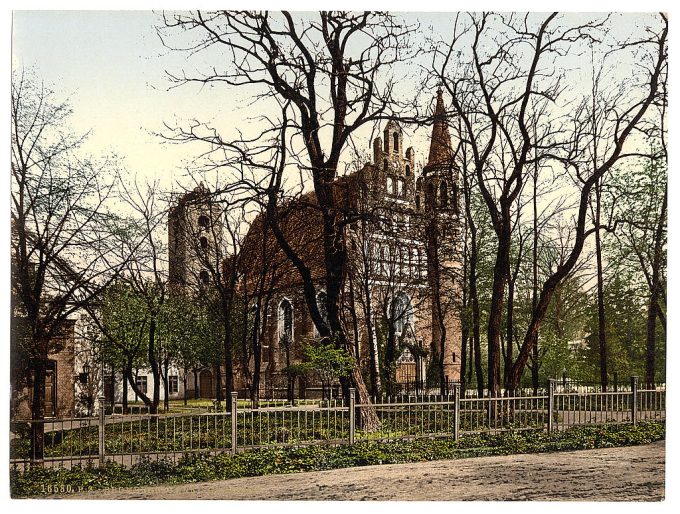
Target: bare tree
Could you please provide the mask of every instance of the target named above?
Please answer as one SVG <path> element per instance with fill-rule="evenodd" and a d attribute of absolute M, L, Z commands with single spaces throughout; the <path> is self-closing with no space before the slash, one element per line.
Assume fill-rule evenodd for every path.
<path fill-rule="evenodd" d="M 500 392 L 501 324 L 512 242 L 512 208 L 535 162 L 560 165 L 577 176 L 579 201 L 569 257 L 544 282 L 518 355 L 508 376 L 507 384 L 510 389 L 516 388 L 538 337 L 538 330 L 556 286 L 565 278 L 577 263 L 586 238 L 591 232 L 585 228 L 588 202 L 593 185 L 616 163 L 630 154 L 624 150 L 631 133 L 642 128 L 648 108 L 658 98 L 660 78 L 666 67 L 667 22 L 663 14 L 660 28 L 648 28 L 649 38 L 618 44 L 607 56 L 633 50 L 648 66 L 645 78 L 620 88 L 617 100 L 618 110 L 608 113 L 606 130 L 599 136 L 613 141 L 610 151 L 599 155 L 597 165 L 593 166 L 590 154 L 584 150 L 584 141 L 592 135 L 588 128 L 588 97 L 577 103 L 568 117 L 553 106 L 560 102 L 567 106 L 575 91 L 567 89 L 567 69 L 559 63 L 563 55 L 585 43 L 600 44 L 608 20 L 595 20 L 569 27 L 556 12 L 536 22 L 531 14 L 524 16 L 485 13 L 457 19 L 449 45 L 437 48 L 435 58 L 436 76 L 452 96 L 453 113 L 461 119 L 463 141 L 469 146 L 478 187 L 488 209 L 497 238 L 497 248 L 487 331 L 488 347 L 488 385 L 490 393 L 495 396 Z"/>
<path fill-rule="evenodd" d="M 110 299 L 112 303 L 103 309 L 94 303 L 83 306 L 101 331 L 107 343 L 123 354 L 123 376 L 134 392 L 147 406 L 151 413 L 156 413 L 160 402 L 160 387 L 164 371 L 166 375 L 170 360 L 164 358 L 168 350 L 165 346 L 168 341 L 164 330 L 171 330 L 169 324 L 163 322 L 163 312 L 166 307 L 168 297 L 167 264 L 167 246 L 162 243 L 161 230 L 165 223 L 167 211 L 160 203 L 157 183 L 140 186 L 138 182 L 127 184 L 121 180 L 117 194 L 120 202 L 126 205 L 132 214 L 127 219 L 109 228 L 111 236 L 124 254 L 131 256 L 117 278 L 112 298 L 103 297 L 104 304 Z M 136 381 L 138 369 L 148 367 L 151 371 L 154 394 L 150 398 Z M 163 369 L 164 359 L 167 365 Z"/>
<path fill-rule="evenodd" d="M 324 284 L 327 295 L 327 320 L 323 319 L 316 304 L 316 288 L 309 269 L 287 242 L 285 235 L 277 226 L 276 209 L 283 183 L 272 173 L 271 202 L 267 203 L 268 220 L 279 244 L 296 268 L 302 280 L 307 306 L 314 324 L 321 335 L 335 340 L 337 345 L 351 351 L 350 343 L 341 322 L 341 294 L 346 275 L 347 251 L 344 240 L 345 216 L 334 192 L 340 158 L 355 131 L 365 125 L 389 116 L 393 107 L 391 95 L 392 81 L 384 78 L 391 66 L 402 60 L 410 48 L 408 38 L 415 28 L 405 26 L 387 13 L 370 13 L 324 12 L 296 17 L 289 13 L 220 12 L 214 13 L 195 12 L 164 17 L 165 28 L 195 37 L 185 48 L 192 52 L 222 49 L 226 54 L 228 66 L 223 72 L 214 67 L 202 77 L 174 77 L 178 82 L 223 83 L 252 90 L 263 101 L 274 101 L 271 105 L 279 105 L 282 117 L 274 122 L 274 127 L 289 129 L 280 131 L 278 141 L 281 173 L 290 159 L 297 159 L 302 168 L 311 175 L 315 202 L 319 211 L 325 272 Z M 362 405 L 371 403 L 359 369 L 356 365 L 350 378 L 357 388 Z M 365 426 L 377 425 L 377 416 L 366 411 Z M 271 135 L 266 130 L 251 143 Z M 253 151 L 244 144 L 239 149 L 247 153 Z M 343 383 L 345 393 L 350 383 Z"/>
<path fill-rule="evenodd" d="M 38 461 L 43 459 L 43 425 L 39 421 L 44 418 L 45 376 L 50 354 L 59 350 L 68 339 L 69 319 L 80 309 L 92 302 L 117 275 L 127 259 L 101 228 L 113 225 L 115 217 L 108 208 L 114 186 L 111 160 L 97 161 L 83 157 L 79 150 L 86 136 L 76 136 L 69 130 L 68 121 L 71 111 L 67 103 L 58 102 L 53 92 L 26 73 L 18 73 L 13 76 L 11 95 L 11 219 L 13 344 L 25 358 L 32 390 L 31 416 L 39 422 L 32 425 L 32 458 Z"/>

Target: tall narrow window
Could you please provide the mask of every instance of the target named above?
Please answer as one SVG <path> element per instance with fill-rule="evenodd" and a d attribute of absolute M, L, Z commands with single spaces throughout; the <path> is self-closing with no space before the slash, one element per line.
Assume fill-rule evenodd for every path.
<path fill-rule="evenodd" d="M 409 166 L 408 163 L 405 167 L 405 172 L 406 176 L 410 176 L 411 172 L 410 164 Z"/>
<path fill-rule="evenodd" d="M 171 394 L 177 394 L 179 390 L 179 379 L 178 375 L 169 375 L 168 380 L 168 393 Z"/>
<path fill-rule="evenodd" d="M 431 181 L 427 186 L 426 204 L 428 209 L 433 209 L 436 205 L 436 187 Z"/>
<path fill-rule="evenodd" d="M 400 151 L 399 150 L 399 137 L 398 132 L 394 132 L 393 135 L 393 150 L 396 152 Z"/>
<path fill-rule="evenodd" d="M 393 187 L 394 189 L 393 181 L 392 177 L 388 176 L 386 180 L 387 195 L 388 194 L 393 194 Z"/>
<path fill-rule="evenodd" d="M 322 291 L 317 294 L 317 305 L 322 318 L 326 323 L 328 320 L 327 301 L 327 297 L 326 292 Z"/>
<path fill-rule="evenodd" d="M 328 323 L 327 297 L 327 295 L 323 290 L 317 294 L 316 302 L 317 300 L 317 306 L 322 319 L 323 319 L 324 323 Z M 315 325 L 314 328 L 314 333 L 317 337 L 320 335 Z"/>
<path fill-rule="evenodd" d="M 398 336 L 401 336 L 404 330 L 411 322 L 411 307 L 410 300 L 405 293 L 400 293 L 393 299 L 392 314 L 394 324 L 395 332 Z"/>
<path fill-rule="evenodd" d="M 397 196 L 399 196 L 400 197 L 404 195 L 404 180 L 400 178 L 398 178 L 396 182 L 397 188 Z"/>
<path fill-rule="evenodd" d="M 201 249 L 206 250 L 208 247 L 208 242 L 207 238 L 203 236 L 203 237 L 200 238 L 200 243 Z"/>
<path fill-rule="evenodd" d="M 199 227 L 203 228 L 207 228 L 209 225 L 209 219 L 208 217 L 204 215 L 200 215 L 198 218 L 198 223 Z"/>
<path fill-rule="evenodd" d="M 148 391 L 148 380 L 146 375 L 138 375 L 136 378 L 136 385 L 139 390 L 143 393 L 146 394 Z"/>
<path fill-rule="evenodd" d="M 446 181 L 442 181 L 440 184 L 440 207 L 443 208 L 447 208 L 448 206 L 448 190 Z"/>
<path fill-rule="evenodd" d="M 383 170 L 386 171 L 388 170 L 388 163 L 387 159 L 384 159 L 383 162 Z"/>
<path fill-rule="evenodd" d="M 284 341 L 291 342 L 293 338 L 293 307 L 290 301 L 286 298 L 284 298 L 279 305 L 278 315 L 279 333 L 279 339 Z"/>

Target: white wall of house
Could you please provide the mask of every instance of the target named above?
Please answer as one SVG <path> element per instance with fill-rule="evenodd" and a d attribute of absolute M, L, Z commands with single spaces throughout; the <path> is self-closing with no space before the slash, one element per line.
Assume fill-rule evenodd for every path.
<path fill-rule="evenodd" d="M 178 399 L 182 399 L 184 395 L 183 372 L 174 366 L 170 366 L 168 373 L 169 398 L 172 400 Z M 135 392 L 127 381 L 123 384 L 122 375 L 117 375 L 114 395 L 116 404 L 122 402 L 123 396 L 123 387 L 127 387 L 128 402 L 143 401 L 136 396 Z M 153 398 L 154 392 L 154 384 L 153 375 L 150 369 L 139 371 L 136 377 L 137 383 L 149 398 Z M 159 396 L 162 403 L 165 397 L 165 388 L 162 378 L 159 381 Z"/>

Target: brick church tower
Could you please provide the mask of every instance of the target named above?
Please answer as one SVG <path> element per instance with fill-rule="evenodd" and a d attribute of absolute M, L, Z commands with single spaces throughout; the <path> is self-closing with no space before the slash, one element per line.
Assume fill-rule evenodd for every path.
<path fill-rule="evenodd" d="M 460 296 L 460 289 L 457 284 L 456 269 L 459 265 L 458 251 L 460 234 L 458 171 L 454 165 L 454 154 L 447 122 L 441 88 L 437 93 L 432 133 L 428 160 L 416 187 L 417 195 L 423 198 L 427 229 L 426 234 L 426 250 L 428 265 L 428 284 L 431 295 L 432 335 L 430 352 L 433 360 L 443 364 L 440 379 L 458 380 L 460 373 L 460 320 L 458 314 L 459 310 L 456 304 Z"/>
<path fill-rule="evenodd" d="M 169 211 L 168 222 L 169 282 L 171 286 L 190 287 L 194 292 L 210 282 L 211 278 L 209 268 L 220 269 L 224 258 L 221 249 L 224 228 L 221 221 L 220 207 L 213 202 L 211 194 L 202 183 L 193 190 L 180 197 L 175 205 Z"/>

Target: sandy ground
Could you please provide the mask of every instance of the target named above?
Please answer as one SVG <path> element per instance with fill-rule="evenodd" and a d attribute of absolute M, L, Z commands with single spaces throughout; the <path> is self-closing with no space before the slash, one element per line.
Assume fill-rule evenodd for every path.
<path fill-rule="evenodd" d="M 91 492 L 68 497 L 82 499 L 190 499 L 271 500 L 547 500 L 658 501 L 664 499 L 664 478 L 665 472 L 664 441 L 650 445 L 557 453 L 476 458 L 393 465 L 372 466 L 328 471 L 257 477 L 172 486 L 163 486 Z"/>

